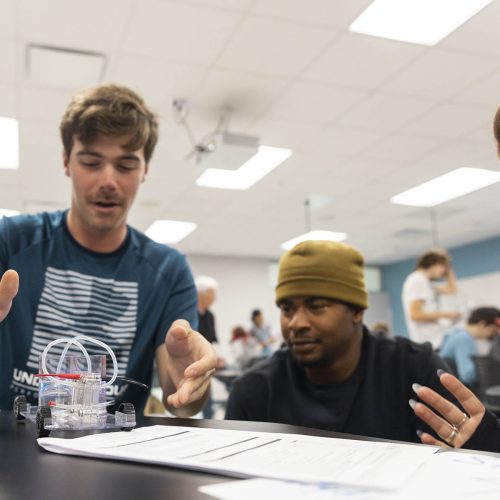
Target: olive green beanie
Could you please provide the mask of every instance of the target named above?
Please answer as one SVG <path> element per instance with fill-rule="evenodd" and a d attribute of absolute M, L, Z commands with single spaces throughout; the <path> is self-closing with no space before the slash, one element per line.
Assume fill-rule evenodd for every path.
<path fill-rule="evenodd" d="M 368 298 L 364 280 L 364 260 L 362 255 L 352 246 L 342 243 L 326 241 L 306 241 L 298 244 L 282 256 L 280 260 L 278 283 L 276 287 L 276 302 L 279 303 L 283 299 L 300 296 L 321 297 L 335 299 L 366 309 L 368 305 Z"/>

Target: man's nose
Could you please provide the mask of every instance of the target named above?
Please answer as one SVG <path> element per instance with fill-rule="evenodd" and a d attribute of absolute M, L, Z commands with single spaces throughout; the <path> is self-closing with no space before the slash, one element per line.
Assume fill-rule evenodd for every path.
<path fill-rule="evenodd" d="M 116 170 L 112 164 L 106 163 L 101 170 L 100 181 L 100 185 L 101 189 L 110 190 L 115 190 L 117 186 Z"/>
<path fill-rule="evenodd" d="M 305 307 L 299 306 L 294 312 L 288 324 L 289 329 L 298 330 L 310 327 L 309 318 Z"/>

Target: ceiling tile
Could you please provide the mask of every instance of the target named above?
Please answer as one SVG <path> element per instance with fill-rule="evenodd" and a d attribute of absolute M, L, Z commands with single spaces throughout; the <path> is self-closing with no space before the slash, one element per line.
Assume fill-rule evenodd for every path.
<path fill-rule="evenodd" d="M 482 10 L 457 30 L 451 34 L 440 43 L 439 47 L 459 49 L 469 52 L 475 52 L 497 56 L 500 56 L 500 32 L 498 28 L 498 20 L 500 17 L 500 3 L 496 0 Z"/>
<path fill-rule="evenodd" d="M 4 85 L 0 85 L 0 116 L 14 118 L 18 118 L 18 96 L 16 88 L 13 86 Z"/>
<path fill-rule="evenodd" d="M 336 32 L 331 29 L 316 28 L 298 24 L 256 17 L 247 17 L 245 21 L 241 24 L 217 62 L 218 67 L 252 72 L 260 74 L 287 77 L 297 76 L 326 46 L 328 42 L 334 38 Z"/>
<path fill-rule="evenodd" d="M 376 131 L 394 132 L 423 115 L 435 106 L 435 102 L 430 100 L 414 99 L 389 95 L 379 93 L 362 101 L 352 109 L 340 120 L 339 124 L 369 129 Z"/>
<path fill-rule="evenodd" d="M 386 80 L 408 64 L 425 50 L 418 46 L 357 34 L 349 33 L 344 35 L 335 42 L 308 68 L 302 78 L 314 81 L 338 84 L 370 89 L 378 87 Z"/>
<path fill-rule="evenodd" d="M 403 128 L 404 133 L 412 133 L 424 136 L 454 138 L 475 130 L 483 124 L 491 120 L 491 112 L 482 108 L 452 104 L 442 104 L 431 111 L 421 118 L 417 119 L 411 124 Z"/>
<path fill-rule="evenodd" d="M 41 2 L 26 0 L 19 0 L 19 33 L 21 37 L 29 42 L 67 48 L 93 50 L 100 52 L 114 50 L 118 48 L 122 37 L 126 30 L 137 34 L 137 30 L 128 26 L 129 13 L 133 4 L 133 0 L 109 0 L 105 2 L 98 0 L 87 0 L 79 5 L 76 10 L 74 3 L 63 0 L 48 0 Z"/>
<path fill-rule="evenodd" d="M 500 103 L 500 70 L 495 72 L 492 76 L 486 77 L 468 87 L 454 96 L 453 101 L 463 104 L 469 104 L 487 107 L 491 109 L 493 116 Z"/>
<path fill-rule="evenodd" d="M 166 113 L 170 116 L 172 103 L 174 98 L 190 98 L 194 90 L 202 80 L 207 71 L 205 67 L 198 65 L 192 65 L 177 63 L 169 63 L 161 60 L 142 57 L 121 56 L 118 60 L 110 74 L 110 80 L 129 86 L 135 89 L 142 95 L 150 105 L 155 107 L 157 112 Z"/>
<path fill-rule="evenodd" d="M 301 82 L 297 82 L 292 85 L 276 102 L 268 111 L 270 117 L 299 120 L 316 124 L 327 124 L 336 120 L 345 112 L 358 103 L 368 95 L 364 92 L 359 90 L 325 85 Z"/>
<path fill-rule="evenodd" d="M 207 73 L 203 81 L 193 94 L 191 102 L 194 109 L 206 112 L 214 116 L 220 115 L 223 110 L 227 110 L 228 124 L 230 128 L 235 116 L 242 114 L 254 116 L 263 112 L 283 89 L 287 83 L 287 79 L 255 75 L 234 71 L 211 69 Z"/>
<path fill-rule="evenodd" d="M 0 20 L 0 36 L 5 37 L 14 37 L 17 33 L 16 29 L 17 25 L 16 6 L 16 0 L 2 0 Z M 0 44 L 4 42 L 0 41 Z"/>
<path fill-rule="evenodd" d="M 251 9 L 253 13 L 281 18 L 303 23 L 334 26 L 341 28 L 345 28 L 370 4 L 372 0 L 309 0 L 309 2 L 284 0 L 257 0 Z"/>
<path fill-rule="evenodd" d="M 248 130 L 248 133 L 258 135 L 261 140 L 261 144 L 273 146 L 290 148 L 294 150 L 300 150 L 302 146 L 305 142 L 310 141 L 320 133 L 323 129 L 321 126 L 303 123 L 300 121 L 291 121 L 268 118 L 267 116 L 261 118 L 254 122 Z"/>
<path fill-rule="evenodd" d="M 207 66 L 211 65 L 226 43 L 241 17 L 239 13 L 208 8 L 192 4 L 155 0 L 142 0 L 136 7 L 133 18 L 134 29 L 129 29 L 124 37 L 123 50 L 132 55 L 141 55 L 158 58 L 174 62 L 199 64 Z"/>
<path fill-rule="evenodd" d="M 360 153 L 368 149 L 381 139 L 383 135 L 375 132 L 334 126 L 324 130 L 321 134 L 304 144 L 303 151 L 327 155 L 326 157 L 336 159 L 349 157 Z"/>
<path fill-rule="evenodd" d="M 414 161 L 429 152 L 447 143 L 446 140 L 428 137 L 422 137 L 400 134 L 394 134 L 385 136 L 380 142 L 375 144 L 366 151 L 366 155 L 370 157 L 396 162 L 402 164 Z"/>
<path fill-rule="evenodd" d="M 185 3 L 189 4 L 196 4 L 208 7 L 212 7 L 238 11 L 246 11 L 249 7 L 252 4 L 253 0 L 180 0 Z"/>
<path fill-rule="evenodd" d="M 500 69 L 500 62 L 494 59 L 434 49 L 428 52 L 391 79 L 383 86 L 383 90 L 388 90 L 407 95 L 413 95 L 434 98 L 448 98 L 473 83 L 489 75 L 493 72 Z"/>
<path fill-rule="evenodd" d="M 19 90 L 19 112 L 20 120 L 32 123 L 43 123 L 48 124 L 57 130 L 62 116 L 72 97 L 73 91 L 67 90 L 40 88 L 34 86 L 24 85 Z"/>
<path fill-rule="evenodd" d="M 8 40 L 0 40 L 0 84 L 10 84 L 16 81 L 18 74 L 17 62 L 18 46 L 14 41 Z"/>
<path fill-rule="evenodd" d="M 485 147 L 474 142 L 470 142 L 462 138 L 462 139 L 449 142 L 441 147 L 426 155 L 419 159 L 419 162 L 429 167 L 439 165 L 449 170 L 461 167 L 472 167 L 497 169 L 499 165 L 498 158 L 496 154 L 496 150 L 492 143 L 491 147 Z"/>

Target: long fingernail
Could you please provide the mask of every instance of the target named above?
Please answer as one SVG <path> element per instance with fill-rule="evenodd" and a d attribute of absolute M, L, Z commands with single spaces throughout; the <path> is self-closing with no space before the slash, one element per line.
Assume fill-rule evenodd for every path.
<path fill-rule="evenodd" d="M 416 433 L 419 438 L 421 438 L 423 436 L 424 432 L 420 430 L 417 430 Z"/>
<path fill-rule="evenodd" d="M 438 377 L 441 377 L 442 375 L 447 373 L 447 372 L 441 369 L 438 369 L 437 371 Z"/>
<path fill-rule="evenodd" d="M 415 406 L 417 402 L 413 399 L 409 399 L 409 404 L 412 409 L 415 409 Z"/>
<path fill-rule="evenodd" d="M 422 387 L 421 385 L 417 383 L 413 383 L 412 386 L 413 391 L 417 393 L 420 388 Z"/>

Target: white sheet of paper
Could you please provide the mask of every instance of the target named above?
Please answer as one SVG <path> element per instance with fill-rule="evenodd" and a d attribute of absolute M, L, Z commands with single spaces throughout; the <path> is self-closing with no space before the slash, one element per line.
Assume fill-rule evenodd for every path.
<path fill-rule="evenodd" d="M 265 479 L 253 479 L 241 481 L 231 481 L 203 486 L 198 490 L 220 500 L 255 500 L 255 498 L 285 498 L 289 500 L 325 500 L 329 499 L 342 500 L 401 500 L 444 499 L 451 498 L 455 500 L 498 500 L 500 496 L 500 458 L 477 454 L 465 454 L 446 451 L 435 454 L 403 485 L 398 489 L 389 491 L 328 484 L 308 484 L 295 482 Z"/>
<path fill-rule="evenodd" d="M 58 453 L 144 462 L 201 470 L 237 477 L 259 477 L 310 482 L 333 483 L 374 488 L 395 489 L 404 484 L 435 452 L 437 448 L 404 444 L 348 440 L 300 435 L 164 426 L 153 426 L 135 429 L 130 432 L 103 433 L 73 439 L 49 438 L 38 438 L 38 444 L 46 450 Z"/>
<path fill-rule="evenodd" d="M 254 500 L 258 498 L 279 498 L 289 500 L 371 500 L 384 500 L 393 492 L 365 489 L 361 489 L 339 485 L 333 485 L 302 483 L 265 479 L 249 479 L 208 485 L 199 487 L 199 491 L 220 500 Z"/>

